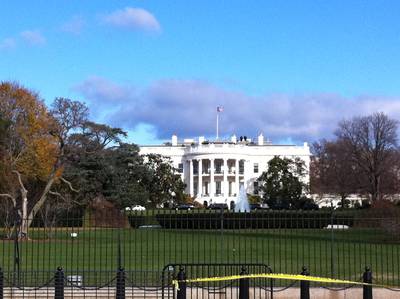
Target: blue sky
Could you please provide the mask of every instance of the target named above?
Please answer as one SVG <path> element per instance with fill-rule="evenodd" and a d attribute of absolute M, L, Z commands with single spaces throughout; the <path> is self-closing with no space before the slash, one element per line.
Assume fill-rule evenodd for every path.
<path fill-rule="evenodd" d="M 395 118 L 400 118 L 400 24 L 399 20 L 400 2 L 396 1 L 164 1 L 143 0 L 139 1 L 37 1 L 4 1 L 0 14 L 0 80 L 16 81 L 39 92 L 48 104 L 56 95 L 86 101 L 91 108 L 93 120 L 121 127 L 129 131 L 131 141 L 141 144 L 158 142 L 175 133 L 180 137 L 191 137 L 203 134 L 212 138 L 215 130 L 215 107 L 221 104 L 225 108 L 221 116 L 221 133 L 254 136 L 262 132 L 275 143 L 311 141 L 332 135 L 338 121 L 345 117 L 382 111 Z"/>

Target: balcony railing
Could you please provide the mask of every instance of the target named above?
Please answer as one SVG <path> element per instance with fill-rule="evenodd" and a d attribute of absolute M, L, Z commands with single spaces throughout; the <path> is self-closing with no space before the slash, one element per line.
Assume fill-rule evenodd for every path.
<path fill-rule="evenodd" d="M 224 170 L 219 170 L 215 169 L 214 171 L 214 175 L 220 175 L 224 174 Z M 205 169 L 207 170 L 202 170 L 202 174 L 204 175 L 204 174 L 208 175 L 212 172 L 211 171 L 210 169 Z M 228 170 L 226 173 L 231 175 L 236 174 L 236 171 L 234 170 Z M 193 172 L 194 175 L 198 175 L 198 170 L 194 169 Z M 239 175 L 243 175 L 244 173 L 244 171 L 240 171 L 239 169 Z"/>

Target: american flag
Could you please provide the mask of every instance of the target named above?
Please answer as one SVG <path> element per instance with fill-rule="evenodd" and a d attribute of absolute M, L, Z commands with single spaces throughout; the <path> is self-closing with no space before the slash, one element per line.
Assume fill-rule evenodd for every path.
<path fill-rule="evenodd" d="M 223 112 L 223 107 L 221 106 L 217 106 L 217 112 Z"/>

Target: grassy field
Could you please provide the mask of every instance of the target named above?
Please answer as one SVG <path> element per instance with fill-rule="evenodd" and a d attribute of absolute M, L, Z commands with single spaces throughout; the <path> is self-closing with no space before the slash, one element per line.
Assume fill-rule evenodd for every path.
<path fill-rule="evenodd" d="M 121 258 L 124 268 L 128 270 L 149 270 L 160 271 L 166 264 L 173 263 L 264 263 L 270 266 L 274 272 L 299 273 L 303 265 L 307 266 L 312 274 L 317 275 L 358 280 L 366 265 L 371 266 L 376 280 L 394 285 L 399 285 L 400 271 L 400 244 L 394 241 L 392 236 L 378 229 L 352 229 L 344 231 L 302 229 L 236 230 L 183 230 L 149 229 L 83 229 L 61 228 L 48 231 L 41 229 L 31 229 L 31 240 L 19 242 L 20 266 L 22 270 L 53 270 L 60 266 L 69 271 L 115 270 L 118 265 L 119 244 L 121 244 Z M 16 245 L 10 240 L 2 240 L 0 245 L 1 267 L 6 271 L 12 271 Z M 70 236 L 72 232 L 79 234 L 75 239 Z"/>

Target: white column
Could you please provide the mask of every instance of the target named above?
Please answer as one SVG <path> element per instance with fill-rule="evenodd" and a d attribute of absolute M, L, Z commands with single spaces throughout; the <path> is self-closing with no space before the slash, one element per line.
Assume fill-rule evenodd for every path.
<path fill-rule="evenodd" d="M 194 184 L 192 183 L 194 183 L 193 176 L 193 160 L 189 160 L 189 193 L 192 198 L 194 195 L 194 187 L 193 189 Z"/>
<path fill-rule="evenodd" d="M 198 198 L 202 197 L 202 159 L 198 159 L 197 162 L 198 160 L 198 191 L 197 189 L 198 193 L 197 196 Z"/>
<path fill-rule="evenodd" d="M 243 171 L 244 183 L 244 188 L 247 193 L 247 184 L 248 176 L 247 178 L 248 168 L 247 170 L 248 164 L 246 160 L 243 160 L 243 167 L 244 173 Z"/>
<path fill-rule="evenodd" d="M 210 159 L 210 187 L 209 194 L 210 192 L 210 197 L 213 198 L 215 194 L 215 189 L 214 172 L 214 159 Z"/>
<path fill-rule="evenodd" d="M 223 159 L 223 180 L 222 184 L 223 188 L 223 193 L 225 197 L 228 197 L 229 190 L 228 181 L 228 176 L 227 178 L 228 170 L 228 164 L 227 166 L 228 161 L 227 159 Z"/>
<path fill-rule="evenodd" d="M 238 197 L 239 194 L 240 187 L 239 180 L 239 159 L 236 159 L 235 164 L 235 192 Z"/>

